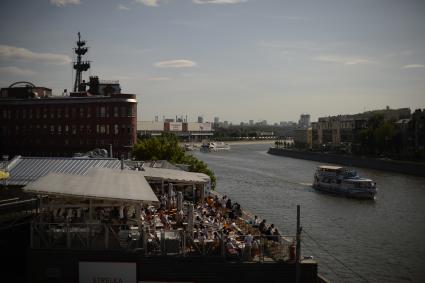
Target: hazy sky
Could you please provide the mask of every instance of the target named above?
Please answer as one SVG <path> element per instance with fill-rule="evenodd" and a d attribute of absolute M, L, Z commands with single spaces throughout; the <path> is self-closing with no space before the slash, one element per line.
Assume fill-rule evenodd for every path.
<path fill-rule="evenodd" d="M 74 77 L 71 62 L 75 58 L 72 50 L 79 30 L 90 47 L 87 58 L 92 61 L 92 68 L 84 76 L 97 75 L 102 79 L 118 79 L 124 92 L 138 94 L 138 120 L 153 120 L 155 115 L 170 117 L 185 115 L 192 121 L 199 115 L 212 122 L 214 116 L 237 123 L 251 119 L 272 122 L 298 120 L 300 113 L 311 113 L 313 120 L 321 116 L 356 113 L 368 110 L 389 107 L 425 108 L 425 1 L 393 0 L 322 0 L 300 1 L 271 0 L 28 0 L 0 0 L 0 86 L 5 87 L 16 81 L 31 81 L 38 85 L 53 88 L 54 94 L 60 94 L 64 88 L 71 89 Z"/>

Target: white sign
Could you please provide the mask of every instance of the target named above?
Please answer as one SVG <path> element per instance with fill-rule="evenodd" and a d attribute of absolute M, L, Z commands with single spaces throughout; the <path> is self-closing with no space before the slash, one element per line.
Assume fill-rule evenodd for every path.
<path fill-rule="evenodd" d="M 170 129 L 168 130 L 173 131 L 182 131 L 182 123 L 178 122 L 171 122 L 169 123 Z"/>
<path fill-rule="evenodd" d="M 136 267 L 136 263 L 109 262 L 79 262 L 79 283 L 137 283 Z"/>

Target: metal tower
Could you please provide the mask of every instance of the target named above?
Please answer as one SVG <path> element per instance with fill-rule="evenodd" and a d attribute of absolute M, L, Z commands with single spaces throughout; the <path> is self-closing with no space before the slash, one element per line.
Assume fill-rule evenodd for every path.
<path fill-rule="evenodd" d="M 82 55 L 86 54 L 87 50 L 88 52 L 88 47 L 85 47 L 86 41 L 81 40 L 80 32 L 78 32 L 78 35 L 77 48 L 74 48 L 74 51 L 77 55 L 77 60 L 78 61 L 74 62 L 73 68 L 77 71 L 76 72 L 74 87 L 74 92 L 80 91 L 80 86 L 82 82 L 82 73 L 83 71 L 87 71 L 90 67 L 90 62 L 88 61 L 82 61 Z"/>

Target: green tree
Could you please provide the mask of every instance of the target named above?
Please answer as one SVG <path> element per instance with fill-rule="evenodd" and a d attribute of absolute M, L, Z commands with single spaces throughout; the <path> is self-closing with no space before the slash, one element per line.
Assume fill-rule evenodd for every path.
<path fill-rule="evenodd" d="M 142 139 L 138 141 L 138 143 L 134 145 L 132 153 L 136 160 L 166 160 L 174 164 L 185 164 L 189 165 L 189 171 L 203 173 L 207 175 L 211 178 L 211 186 L 214 190 L 216 183 L 216 178 L 212 170 L 210 170 L 204 162 L 191 155 L 186 154 L 183 149 L 179 146 L 178 141 L 175 135 L 163 134 L 162 136 Z"/>

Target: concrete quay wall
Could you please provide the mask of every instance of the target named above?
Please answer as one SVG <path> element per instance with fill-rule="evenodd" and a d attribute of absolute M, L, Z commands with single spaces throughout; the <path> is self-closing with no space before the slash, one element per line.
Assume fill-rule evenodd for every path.
<path fill-rule="evenodd" d="M 327 163 L 337 164 L 341 165 L 374 169 L 418 176 L 425 177 L 425 163 L 408 162 L 391 160 L 387 160 L 344 155 L 327 153 L 294 150 L 278 148 L 270 148 L 267 153 L 271 154 L 293 158 L 302 159 Z"/>
<path fill-rule="evenodd" d="M 137 282 L 195 282 L 199 283 L 234 282 L 252 283 L 257 282 L 295 282 L 296 272 L 295 262 L 245 262 L 225 262 L 221 258 L 209 257 L 146 257 L 132 253 L 105 251 L 52 250 L 39 250 L 33 249 L 28 251 L 28 282 L 60 282 L 69 283 L 78 282 L 79 276 L 79 262 L 118 262 L 137 263 Z M 314 283 L 323 282 L 317 274 L 317 263 L 313 261 L 302 261 L 301 266 L 301 283 Z"/>

